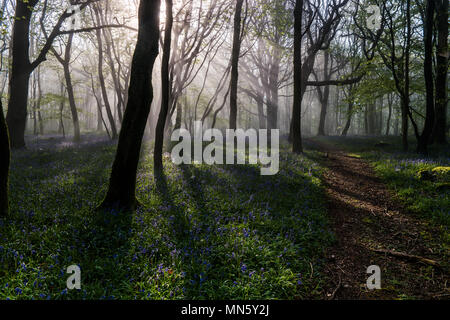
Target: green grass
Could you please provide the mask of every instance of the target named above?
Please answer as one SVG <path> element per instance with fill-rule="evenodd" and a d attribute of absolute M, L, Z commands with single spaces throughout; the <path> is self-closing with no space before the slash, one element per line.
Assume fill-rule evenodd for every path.
<path fill-rule="evenodd" d="M 291 299 L 313 297 L 320 293 L 323 252 L 333 239 L 328 227 L 324 202 L 324 191 L 320 183 L 320 168 L 306 156 L 297 156 L 285 151 L 281 152 L 280 173 L 274 176 L 261 176 L 258 166 L 217 166 L 197 165 L 176 167 L 165 158 L 165 178 L 157 181 L 153 177 L 152 158 L 148 150 L 143 153 L 138 175 L 137 196 L 144 206 L 133 213 L 111 211 L 106 213 L 99 213 L 94 210 L 105 194 L 115 148 L 112 144 L 98 143 L 94 145 L 51 151 L 47 150 L 15 152 L 12 159 L 11 178 L 11 216 L 0 220 L 0 299 Z M 82 289 L 66 291 L 67 267 L 77 263 L 81 268 Z"/>

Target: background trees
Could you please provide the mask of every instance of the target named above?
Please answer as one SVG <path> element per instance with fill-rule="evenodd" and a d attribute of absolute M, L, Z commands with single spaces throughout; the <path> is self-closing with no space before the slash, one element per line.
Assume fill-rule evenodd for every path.
<path fill-rule="evenodd" d="M 155 61 L 156 66 L 154 74 L 155 98 L 145 129 L 145 138 L 155 141 L 155 165 L 160 167 L 163 151 L 169 147 L 166 142 L 173 130 L 181 127 L 192 131 L 194 122 L 199 119 L 207 126 L 224 130 L 228 128 L 257 128 L 279 129 L 283 137 L 289 137 L 295 152 L 302 152 L 302 135 L 401 135 L 404 150 L 411 150 L 411 136 L 415 137 L 416 151 L 426 154 L 430 143 L 446 144 L 448 131 L 447 87 L 448 59 L 448 1 L 374 0 L 299 0 L 240 0 L 233 2 L 222 0 L 177 0 L 172 3 L 172 30 L 160 23 L 159 29 L 170 41 L 160 40 L 166 49 Z M 102 0 L 72 1 L 0 1 L 5 29 L 0 51 L 2 67 L 0 86 L 13 149 L 23 147 L 30 135 L 62 135 L 77 143 L 82 140 L 83 135 L 92 133 L 113 139 L 119 137 L 129 99 L 132 58 L 137 28 L 137 2 Z M 66 8 L 70 5 L 79 6 L 81 23 L 78 30 L 66 29 L 76 14 Z M 164 4 L 161 15 L 167 20 L 169 14 Z"/>

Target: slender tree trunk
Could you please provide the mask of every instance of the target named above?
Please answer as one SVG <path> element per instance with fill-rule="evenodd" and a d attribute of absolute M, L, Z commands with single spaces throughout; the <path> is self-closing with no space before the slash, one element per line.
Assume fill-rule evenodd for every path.
<path fill-rule="evenodd" d="M 73 39 L 73 34 L 69 34 L 68 41 L 66 45 L 64 62 L 63 66 L 65 79 L 69 102 L 72 118 L 74 129 L 74 142 L 80 142 L 81 138 L 80 133 L 80 128 L 78 114 L 76 107 L 75 97 L 72 82 L 70 70 L 71 50 Z"/>
<path fill-rule="evenodd" d="M 266 123 L 264 115 L 264 100 L 262 97 L 258 97 L 256 100 L 258 112 L 259 125 L 259 129 L 266 129 Z"/>
<path fill-rule="evenodd" d="M 347 120 L 344 128 L 342 132 L 341 136 L 347 136 L 349 128 L 350 128 L 352 119 L 354 104 L 353 100 L 352 102 L 351 100 L 348 105 L 347 118 Z"/>
<path fill-rule="evenodd" d="M 8 215 L 9 211 L 8 191 L 10 158 L 10 146 L 9 139 L 8 128 L 5 121 L 2 104 L 0 99 L 0 216 L 4 216 Z"/>
<path fill-rule="evenodd" d="M 135 196 L 136 178 L 142 140 L 153 97 L 152 78 L 152 70 L 158 53 L 159 39 L 159 22 L 160 0 L 141 0 L 139 7 L 139 26 L 138 37 L 132 64 L 128 103 L 125 111 L 116 154 L 112 169 L 107 195 L 100 207 L 104 209 L 117 208 L 128 210 L 136 208 L 137 201 Z"/>
<path fill-rule="evenodd" d="M 318 95 L 322 98 L 320 99 L 321 105 L 320 119 L 319 123 L 318 134 L 320 136 L 324 136 L 326 135 L 325 130 L 325 124 L 328 106 L 330 89 L 330 86 L 325 86 L 323 93 L 322 92 L 320 87 L 317 87 L 317 90 L 322 94 Z M 326 50 L 324 56 L 324 80 L 326 81 L 330 80 L 330 73 L 332 73 L 328 70 L 329 62 L 329 58 L 330 54 L 329 54 L 328 50 Z"/>
<path fill-rule="evenodd" d="M 389 136 L 390 132 L 391 120 L 392 119 L 393 99 L 392 94 L 389 94 L 388 99 L 388 103 L 389 111 L 386 126 L 386 131 L 385 135 L 388 136 Z"/>
<path fill-rule="evenodd" d="M 107 90 L 106 88 L 106 84 L 103 72 L 103 63 L 104 65 L 103 56 L 103 42 L 101 33 L 101 29 L 96 30 L 96 35 L 98 43 L 98 68 L 99 80 L 103 99 L 108 119 L 110 123 L 111 131 L 113 140 L 117 139 L 117 130 L 108 96 Z M 101 23 L 99 15 L 100 15 L 98 7 L 94 5 L 94 11 L 96 15 L 97 24 L 101 26 Z"/>
<path fill-rule="evenodd" d="M 69 104 L 71 112 L 74 129 L 74 137 L 73 141 L 76 142 L 80 142 L 81 139 L 80 134 L 80 129 L 77 109 L 76 108 L 76 104 L 75 99 L 72 82 L 71 79 L 71 75 L 68 64 L 64 64 L 64 73 L 66 84 L 68 96 Z"/>
<path fill-rule="evenodd" d="M 230 123 L 229 125 L 230 129 L 237 129 L 237 101 L 238 79 L 238 74 L 239 60 L 241 41 L 241 14 L 244 0 L 236 0 L 236 6 L 234 18 L 233 42 L 231 63 L 232 65 L 231 69 L 230 96 Z"/>
<path fill-rule="evenodd" d="M 43 96 L 41 84 L 41 79 L 40 68 L 38 68 L 37 73 L 37 78 L 38 94 L 38 98 L 36 103 L 37 105 L 37 112 L 39 127 L 39 133 L 42 137 L 44 134 L 44 125 L 41 110 L 42 94 Z"/>
<path fill-rule="evenodd" d="M 154 170 L 157 174 L 162 172 L 163 170 L 162 156 L 164 140 L 164 131 L 170 104 L 170 92 L 171 92 L 169 75 L 169 65 L 171 46 L 171 35 L 173 23 L 172 9 L 173 5 L 172 0 L 165 0 L 166 6 L 166 12 L 165 31 L 163 49 L 163 53 L 161 69 L 162 95 L 161 107 L 157 124 L 155 134 L 154 161 Z"/>
<path fill-rule="evenodd" d="M 438 37 L 436 55 L 436 96 L 435 109 L 436 113 L 433 134 L 433 141 L 439 144 L 447 144 L 447 107 L 448 95 L 447 91 L 448 83 L 448 66 L 449 60 L 448 39 L 449 29 L 448 25 L 449 11 L 449 0 L 440 0 L 436 2 Z"/>
<path fill-rule="evenodd" d="M 38 135 L 37 124 L 37 100 L 36 98 L 37 94 L 36 90 L 37 88 L 36 73 L 32 78 L 32 95 L 33 107 L 32 105 L 33 113 L 33 135 L 36 136 Z"/>
<path fill-rule="evenodd" d="M 64 109 L 65 101 L 64 102 L 65 97 L 64 86 L 61 80 L 60 93 L 61 99 L 59 113 L 59 122 L 58 133 L 63 134 L 63 137 L 65 137 L 65 133 L 63 113 Z"/>

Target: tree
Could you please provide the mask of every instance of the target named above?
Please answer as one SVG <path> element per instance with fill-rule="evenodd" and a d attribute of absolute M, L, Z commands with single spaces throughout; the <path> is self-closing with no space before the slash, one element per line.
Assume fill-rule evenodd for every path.
<path fill-rule="evenodd" d="M 8 190 L 9 173 L 10 157 L 10 149 L 8 129 L 4 117 L 2 104 L 0 99 L 0 216 L 5 216 L 9 213 Z"/>
<path fill-rule="evenodd" d="M 439 144 L 447 144 L 447 139 L 446 135 L 447 129 L 447 111 L 448 95 L 447 91 L 448 77 L 449 52 L 448 47 L 448 37 L 449 31 L 448 27 L 449 9 L 449 4 L 448 0 L 435 0 L 437 19 L 437 31 L 438 35 L 436 53 L 436 80 L 435 119 L 433 134 L 433 141 Z"/>
<path fill-rule="evenodd" d="M 107 194 L 100 207 L 104 209 L 117 208 L 128 210 L 134 209 L 137 204 L 135 194 L 136 178 L 140 152 L 143 136 L 153 97 L 152 78 L 152 72 L 155 61 L 158 55 L 159 39 L 159 15 L 161 0 L 140 0 L 138 16 L 139 22 L 138 38 L 133 58 L 127 106 L 125 111 L 116 154 L 111 173 Z"/>
<path fill-rule="evenodd" d="M 98 73 L 101 91 L 108 119 L 110 124 L 111 132 L 111 137 L 113 140 L 117 139 L 117 129 L 112 111 L 110 102 L 108 96 L 105 79 L 103 71 L 104 65 L 103 54 L 104 56 L 102 33 L 100 28 L 101 24 L 101 7 L 97 4 L 93 6 L 93 10 L 95 14 L 96 22 L 99 27 L 96 31 L 96 36 L 98 47 Z"/>
<path fill-rule="evenodd" d="M 236 6 L 234 18 L 233 39 L 231 66 L 230 94 L 230 123 L 229 125 L 230 129 L 237 129 L 237 101 L 238 79 L 239 58 L 240 54 L 241 40 L 241 16 L 243 4 L 244 0 L 236 0 Z"/>
<path fill-rule="evenodd" d="M 170 86 L 169 65 L 171 46 L 171 37 L 173 21 L 173 15 L 172 11 L 173 5 L 172 0 L 166 0 L 166 14 L 165 31 L 163 47 L 163 53 L 161 69 L 162 92 L 161 107 L 156 128 L 154 156 L 154 169 L 156 173 L 162 172 L 163 167 L 162 160 L 162 156 L 164 137 L 164 130 L 170 105 Z"/>
<path fill-rule="evenodd" d="M 59 63 L 63 66 L 64 76 L 66 84 L 66 89 L 68 94 L 69 104 L 72 116 L 72 119 L 74 127 L 74 142 L 80 142 L 81 138 L 80 132 L 80 128 L 77 109 L 76 105 L 74 92 L 70 70 L 72 45 L 74 35 L 72 32 L 68 37 L 64 52 L 64 55 L 60 54 L 54 49 L 52 49 L 52 53 L 57 59 Z"/>
<path fill-rule="evenodd" d="M 293 143 L 293 152 L 298 153 L 303 152 L 301 139 L 301 103 L 308 84 L 308 79 L 312 73 L 317 55 L 320 50 L 327 50 L 336 34 L 342 16 L 340 12 L 347 4 L 349 0 L 317 1 L 296 1 L 294 13 L 294 102 L 292 116 L 290 137 Z M 306 35 L 308 45 L 303 60 L 301 49 L 303 35 Z M 308 17 L 304 30 L 302 30 L 303 14 Z M 323 85 L 317 82 L 310 84 L 315 85 Z M 327 81 L 325 85 L 332 84 Z M 303 2 L 307 8 L 303 8 Z"/>
<path fill-rule="evenodd" d="M 11 144 L 11 148 L 20 148 L 25 147 L 25 142 L 24 135 L 26 126 L 27 114 L 27 107 L 30 75 L 42 62 L 46 60 L 46 56 L 52 47 L 53 42 L 57 36 L 76 31 L 65 32 L 60 30 L 66 19 L 72 16 L 75 12 L 69 12 L 67 9 L 60 15 L 35 60 L 31 62 L 29 57 L 30 47 L 30 29 L 31 19 L 39 0 L 17 0 L 12 33 L 11 64 L 10 74 L 8 111 L 6 118 L 10 134 Z M 98 0 L 88 0 L 80 5 L 80 11 L 93 2 Z M 47 1 L 43 2 L 46 7 Z"/>
<path fill-rule="evenodd" d="M 301 91 L 302 67 L 301 50 L 302 32 L 303 0 L 296 0 L 294 12 L 294 90 L 292 120 L 292 131 L 293 153 L 302 153 L 303 151 L 301 131 L 301 111 L 302 89 Z"/>
<path fill-rule="evenodd" d="M 422 133 L 418 138 L 417 152 L 425 155 L 429 154 L 427 149 L 433 129 L 434 121 L 434 90 L 433 67 L 433 31 L 435 8 L 435 0 L 426 0 L 426 11 L 424 25 L 424 42 L 425 50 L 424 69 L 426 93 L 426 113 L 425 124 Z"/>

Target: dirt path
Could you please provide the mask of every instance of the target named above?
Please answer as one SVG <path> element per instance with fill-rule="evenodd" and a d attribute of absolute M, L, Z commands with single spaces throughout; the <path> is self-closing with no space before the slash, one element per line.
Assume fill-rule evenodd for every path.
<path fill-rule="evenodd" d="M 324 153 L 322 164 L 327 168 L 324 178 L 329 204 L 329 212 L 333 221 L 337 242 L 327 253 L 326 275 L 329 280 L 325 287 L 325 299 L 395 299 L 399 298 L 442 299 L 450 299 L 449 279 L 448 270 L 412 259 L 373 251 L 377 249 L 389 250 L 439 261 L 443 257 L 437 230 L 431 227 L 424 221 L 406 213 L 393 199 L 386 187 L 375 175 L 373 170 L 367 162 L 338 150 L 331 150 L 329 146 L 313 144 Z M 365 285 L 369 276 L 366 272 L 369 265 L 378 265 L 381 269 L 381 290 L 368 290 Z"/>

